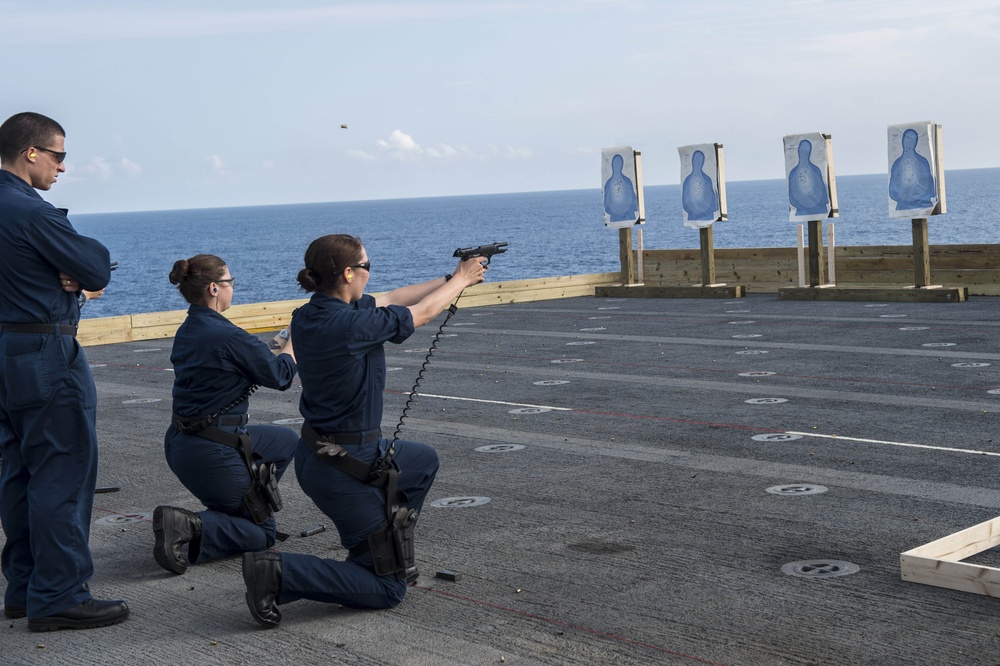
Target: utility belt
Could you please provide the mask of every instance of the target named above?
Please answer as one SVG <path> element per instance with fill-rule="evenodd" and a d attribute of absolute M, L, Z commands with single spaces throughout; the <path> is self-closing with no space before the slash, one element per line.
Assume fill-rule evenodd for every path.
<path fill-rule="evenodd" d="M 251 480 L 250 487 L 242 499 L 242 506 L 248 512 L 255 523 L 262 524 L 276 512 L 281 510 L 283 502 L 278 488 L 274 462 L 261 462 L 253 456 L 250 435 L 246 433 L 235 434 L 221 429 L 226 426 L 245 426 L 249 415 L 217 415 L 191 423 L 175 413 L 171 416 L 173 425 L 186 434 L 198 436 L 233 448 L 240 452 L 246 464 Z"/>
<path fill-rule="evenodd" d="M 70 324 L 50 323 L 0 323 L 0 333 L 23 333 L 46 334 L 60 334 L 76 336 L 78 331 L 78 326 Z"/>
<path fill-rule="evenodd" d="M 371 465 L 349 454 L 341 445 L 362 444 L 378 440 L 381 436 L 381 430 L 368 431 L 357 433 L 340 433 L 320 435 L 306 421 L 301 428 L 301 435 L 319 459 L 364 482 L 379 488 L 383 491 L 386 508 L 386 519 L 378 528 L 367 535 L 366 541 L 351 549 L 350 556 L 357 557 L 367 552 L 371 553 L 375 574 L 380 575 L 395 574 L 400 581 L 416 576 L 414 540 L 414 528 L 418 515 L 416 510 L 401 506 L 397 489 L 398 470 L 393 462 L 391 451 L 384 456 L 378 456 Z"/>

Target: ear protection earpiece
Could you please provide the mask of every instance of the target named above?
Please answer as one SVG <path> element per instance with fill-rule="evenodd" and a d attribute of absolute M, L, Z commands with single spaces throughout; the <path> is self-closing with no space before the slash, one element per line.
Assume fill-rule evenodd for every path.
<path fill-rule="evenodd" d="M 212 291 L 213 294 L 217 294 L 218 293 L 218 289 L 217 288 L 213 288 Z"/>
<path fill-rule="evenodd" d="M 29 155 L 30 158 L 35 158 L 36 156 L 36 152 L 34 151 L 32 151 Z"/>

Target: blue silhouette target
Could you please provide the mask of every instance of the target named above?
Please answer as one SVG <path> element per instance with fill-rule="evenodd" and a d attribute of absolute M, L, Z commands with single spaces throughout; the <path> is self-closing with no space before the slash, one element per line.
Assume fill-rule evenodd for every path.
<path fill-rule="evenodd" d="M 715 144 L 698 144 L 678 148 L 681 165 L 681 197 L 684 225 L 693 228 L 702 228 L 710 226 L 713 222 L 724 219 L 720 193 L 718 161 Z"/>
<path fill-rule="evenodd" d="M 890 217 L 915 218 L 936 214 L 939 201 L 939 175 L 936 168 L 936 133 L 938 129 L 933 123 L 923 122 L 904 125 L 889 126 L 888 131 L 889 171 L 888 193 Z"/>
<path fill-rule="evenodd" d="M 618 228 L 629 227 L 641 221 L 639 185 L 637 182 L 635 154 L 631 147 L 605 149 L 602 154 L 602 171 L 604 218 L 605 225 Z"/>
<path fill-rule="evenodd" d="M 795 222 L 819 220 L 834 216 L 831 195 L 834 186 L 831 182 L 831 166 L 832 158 L 830 144 L 825 136 L 819 133 L 804 134 L 787 136 L 783 139 L 789 207 L 789 220 Z"/>

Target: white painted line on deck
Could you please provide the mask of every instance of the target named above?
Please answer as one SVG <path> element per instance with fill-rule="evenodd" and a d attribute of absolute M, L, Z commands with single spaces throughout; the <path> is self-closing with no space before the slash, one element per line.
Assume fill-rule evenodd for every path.
<path fill-rule="evenodd" d="M 493 400 L 479 399 L 464 397 L 416 393 L 416 397 L 424 397 L 451 400 L 467 401 L 481 403 L 502 405 L 520 407 L 536 408 L 560 411 L 574 411 L 573 408 L 558 407 L 525 403 L 521 403 Z"/>
<path fill-rule="evenodd" d="M 924 449 L 949 452 L 954 452 L 977 455 L 995 456 L 1000 458 L 1000 453 L 977 450 L 973 450 L 949 447 L 916 444 L 912 443 L 888 441 L 832 435 L 814 433 L 787 431 L 786 434 L 799 436 L 841 440 L 863 443 L 881 444 L 893 446 Z"/>

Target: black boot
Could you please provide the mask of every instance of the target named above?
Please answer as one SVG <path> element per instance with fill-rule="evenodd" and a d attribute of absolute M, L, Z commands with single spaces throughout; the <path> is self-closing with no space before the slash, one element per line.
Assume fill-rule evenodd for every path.
<path fill-rule="evenodd" d="M 184 574 L 189 564 L 188 558 L 184 551 L 183 545 L 190 543 L 190 549 L 196 554 L 199 546 L 202 526 L 200 517 L 195 513 L 182 509 L 166 506 L 159 506 L 153 512 L 153 527 L 155 538 L 153 553 L 155 561 L 163 568 L 175 574 Z"/>
<path fill-rule="evenodd" d="M 247 589 L 245 597 L 251 613 L 260 624 L 268 628 L 277 627 L 281 620 L 281 614 L 276 601 L 280 592 L 281 574 L 281 557 L 278 552 L 270 551 L 243 553 L 242 565 L 243 575 Z"/>
<path fill-rule="evenodd" d="M 30 631 L 50 631 L 66 629 L 86 629 L 113 625 L 124 621 L 129 616 L 129 609 L 125 601 L 88 599 L 80 604 L 55 614 L 40 618 L 28 620 L 28 627 Z"/>

